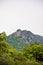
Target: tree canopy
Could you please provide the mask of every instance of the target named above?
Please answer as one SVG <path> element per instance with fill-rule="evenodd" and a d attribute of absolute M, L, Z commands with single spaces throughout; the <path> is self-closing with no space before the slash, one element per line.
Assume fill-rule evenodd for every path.
<path fill-rule="evenodd" d="M 39 44 L 36 42 L 32 43 L 34 44 L 26 45 L 23 50 L 24 51 L 18 51 L 13 47 L 9 45 L 6 41 L 6 37 L 7 35 L 3 32 L 4 33 L 0 33 L 0 65 L 43 65 L 43 44 Z"/>

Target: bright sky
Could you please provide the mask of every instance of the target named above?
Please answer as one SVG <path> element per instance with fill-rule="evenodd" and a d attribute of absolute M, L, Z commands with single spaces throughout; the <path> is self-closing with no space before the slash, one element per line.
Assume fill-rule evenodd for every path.
<path fill-rule="evenodd" d="M 0 32 L 1 32 L 5 31 L 7 35 L 8 35 L 14 32 L 18 29 L 20 29 L 25 30 L 23 29 L 28 30 L 34 33 L 34 34 L 38 34 L 43 36 L 43 0 L 0 0 Z"/>

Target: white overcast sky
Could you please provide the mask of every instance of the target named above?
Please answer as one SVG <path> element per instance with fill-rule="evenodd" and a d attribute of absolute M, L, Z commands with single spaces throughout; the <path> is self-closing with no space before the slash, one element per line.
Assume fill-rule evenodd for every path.
<path fill-rule="evenodd" d="M 43 36 L 43 0 L 0 0 L 0 32 L 1 32 L 5 31 L 7 35 L 8 35 L 14 32 L 18 29 L 20 29 L 25 30 L 23 29 L 28 30 L 34 33 L 34 34 L 38 34 Z"/>

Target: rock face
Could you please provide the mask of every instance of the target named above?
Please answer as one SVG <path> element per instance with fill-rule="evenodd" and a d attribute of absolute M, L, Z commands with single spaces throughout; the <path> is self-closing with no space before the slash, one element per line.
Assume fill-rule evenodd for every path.
<path fill-rule="evenodd" d="M 17 36 L 15 37 L 20 37 L 24 39 L 25 40 L 30 43 L 31 42 L 36 42 L 43 43 L 43 37 L 39 35 L 36 35 L 29 31 L 23 30 L 18 29 L 14 34 L 15 35 Z"/>
<path fill-rule="evenodd" d="M 16 36 L 21 36 L 21 30 L 19 28 L 15 33 Z"/>
<path fill-rule="evenodd" d="M 42 36 L 33 34 L 31 31 L 23 30 L 18 29 L 18 30 L 7 37 L 7 42 L 12 45 L 16 48 L 19 49 L 25 46 L 25 44 L 26 44 L 29 43 L 27 44 L 35 42 L 43 43 L 43 37 Z"/>
<path fill-rule="evenodd" d="M 33 33 L 29 32 L 31 31 L 22 30 L 18 29 L 14 34 L 16 37 L 20 37 L 29 42 L 29 40 L 30 42 L 33 37 Z"/>

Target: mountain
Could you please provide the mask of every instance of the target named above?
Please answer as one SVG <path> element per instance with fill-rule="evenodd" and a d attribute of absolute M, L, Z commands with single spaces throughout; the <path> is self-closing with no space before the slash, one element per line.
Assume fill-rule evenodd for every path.
<path fill-rule="evenodd" d="M 1 33 L 0 34 L 0 65 L 43 65 L 43 44 L 34 44 L 26 45 L 24 49 L 21 51 L 17 51 L 14 47 L 7 43 L 6 38 L 7 36 L 5 32 Z M 16 33 L 17 36 L 21 35 L 20 31 L 18 34 Z M 23 36 L 23 38 L 24 38 L 24 37 Z M 16 46 L 17 46 L 17 45 L 16 44 Z M 19 46 L 19 48 L 20 48 L 20 47 Z"/>
<path fill-rule="evenodd" d="M 18 29 L 17 31 L 6 37 L 8 38 L 6 39 L 8 43 L 16 48 L 16 49 L 21 50 L 23 48 L 24 48 L 25 45 L 31 43 L 35 42 L 42 43 L 43 43 L 43 37 L 42 36 L 33 34 L 31 31 L 23 30 Z"/>

